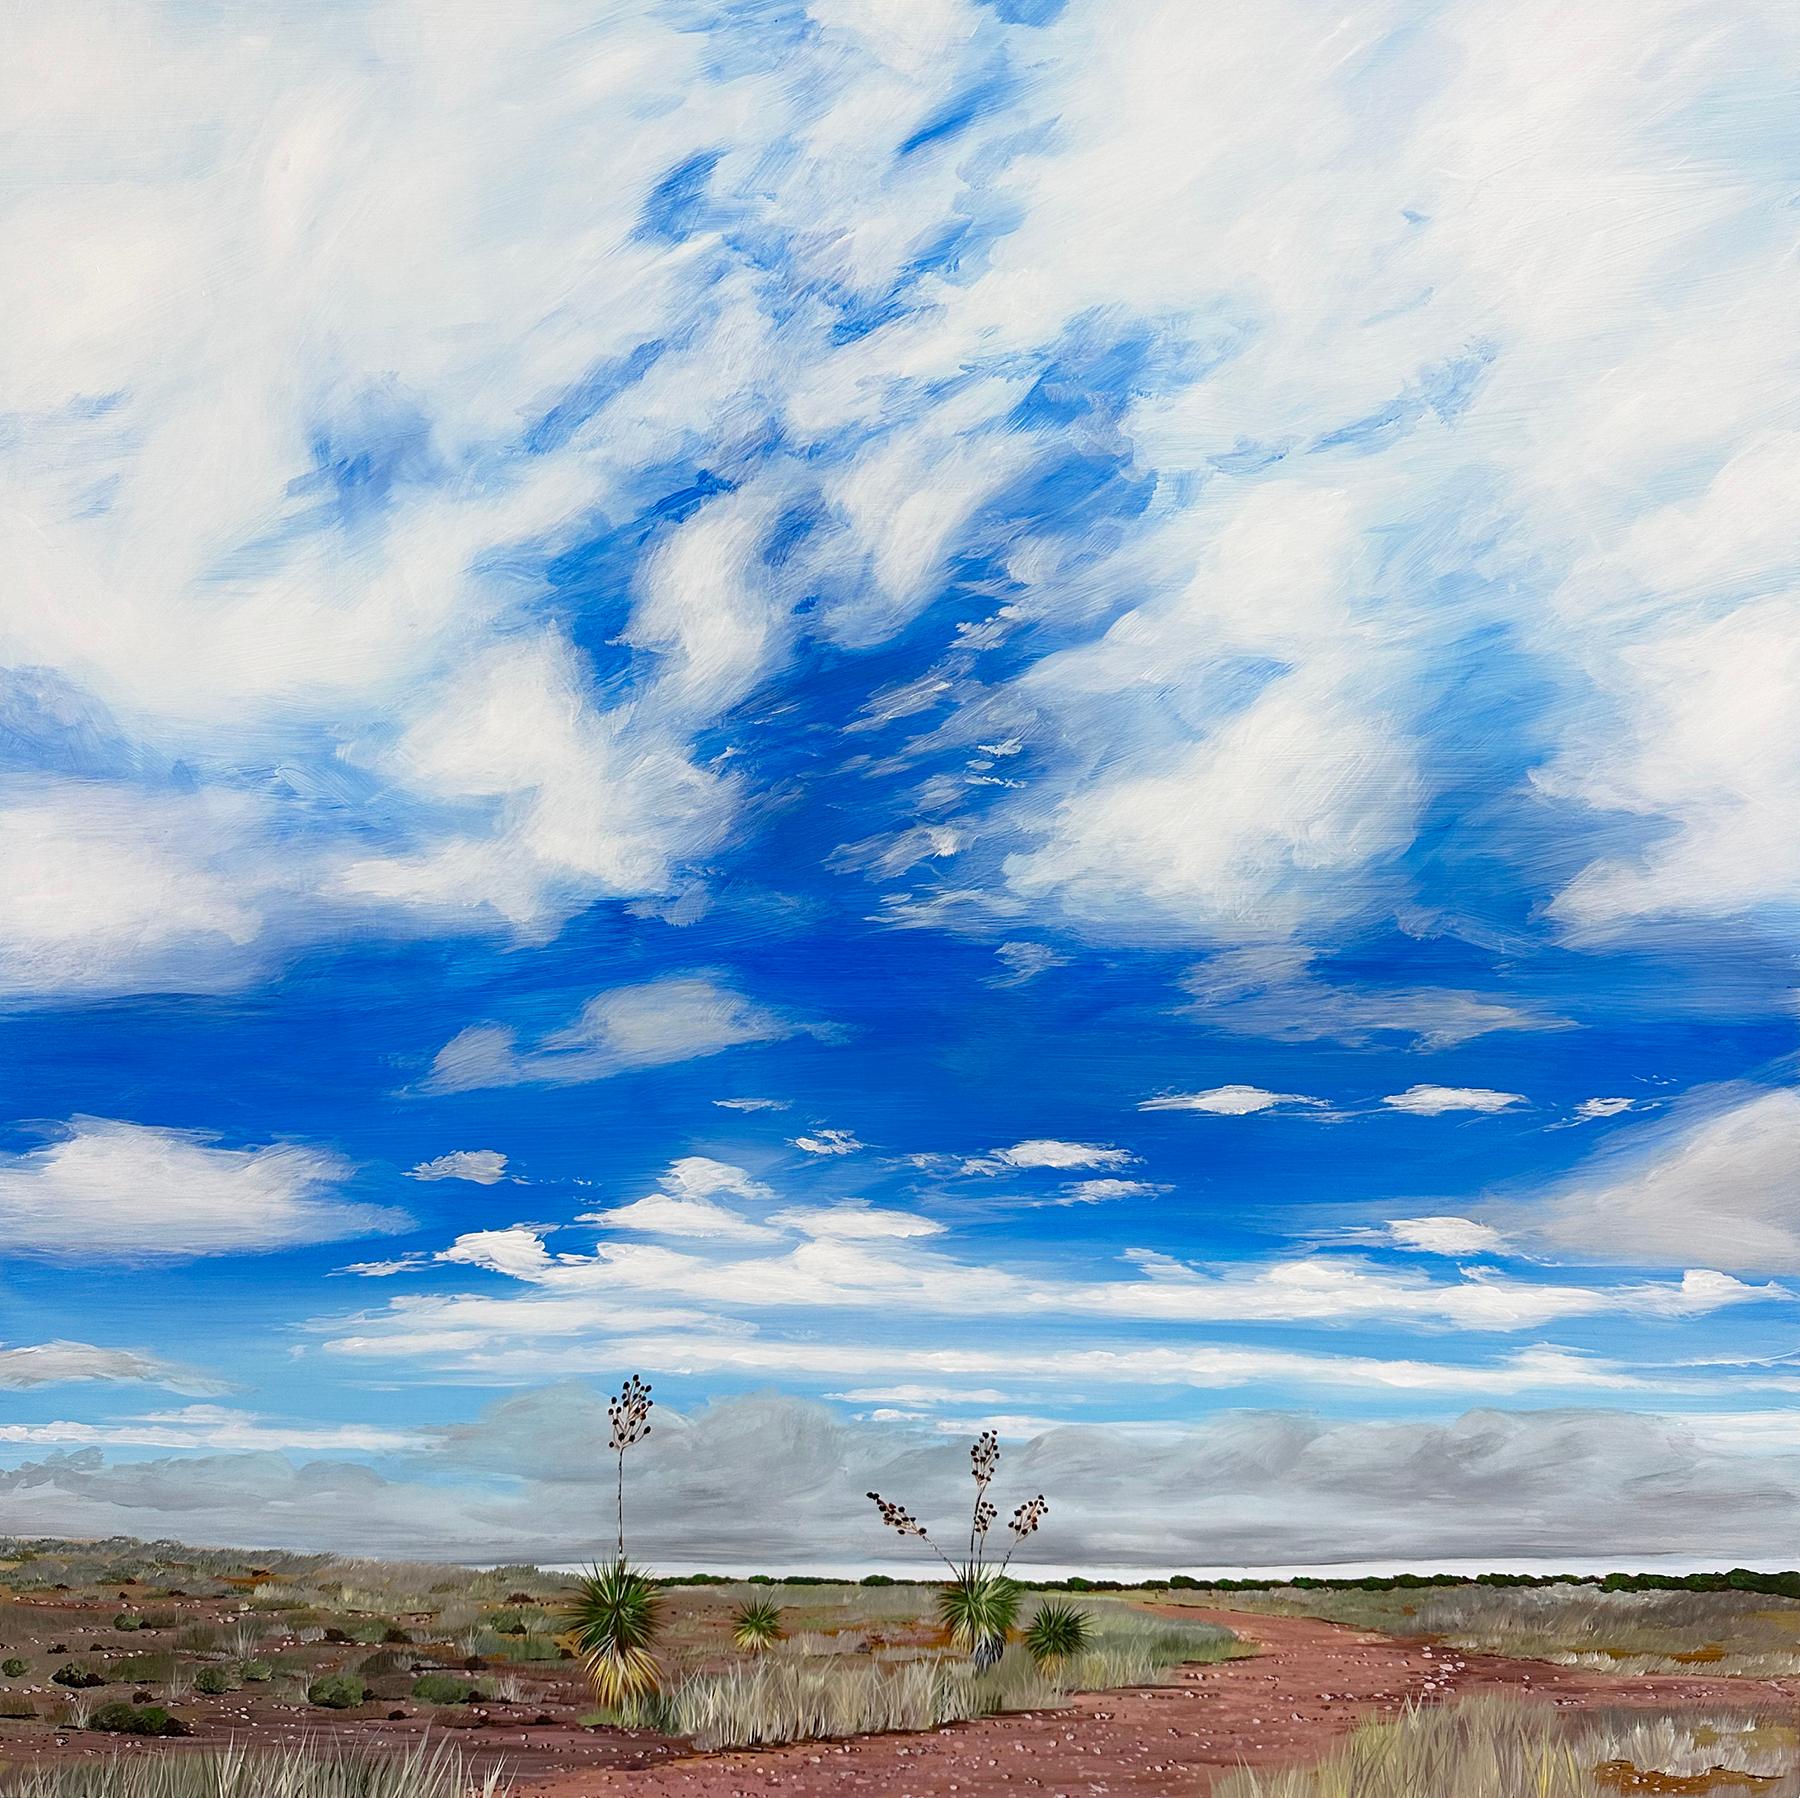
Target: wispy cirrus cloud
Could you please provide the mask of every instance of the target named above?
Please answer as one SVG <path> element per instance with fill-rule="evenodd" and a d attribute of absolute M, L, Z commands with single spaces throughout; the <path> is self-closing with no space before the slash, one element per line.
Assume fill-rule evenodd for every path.
<path fill-rule="evenodd" d="M 652 1068 L 710 1056 L 745 1045 L 776 1042 L 804 1033 L 828 1033 L 828 1027 L 808 1023 L 749 998 L 709 974 L 668 976 L 652 982 L 610 989 L 589 999 L 570 1023 L 522 1045 L 518 1031 L 498 1024 L 469 1025 L 439 1051 L 423 1086 L 426 1092 L 445 1093 L 517 1085 L 571 1085 L 604 1079 L 636 1069 Z"/>

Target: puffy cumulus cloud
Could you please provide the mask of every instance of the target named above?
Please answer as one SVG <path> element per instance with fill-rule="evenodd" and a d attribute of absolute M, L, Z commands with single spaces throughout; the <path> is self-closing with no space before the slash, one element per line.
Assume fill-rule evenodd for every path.
<path fill-rule="evenodd" d="M 262 964 L 262 941 L 271 919 L 291 898 L 295 871 L 256 845 L 269 823 L 269 807 L 246 794 L 146 792 L 117 781 L 12 778 L 0 782 L 0 995 L 33 998 L 84 996 L 169 983 L 203 990 L 235 984 Z"/>
<path fill-rule="evenodd" d="M 98 50 L 48 16 L 22 35 L 4 80 L 46 126 L 19 170 L 4 256 L 62 298 L 22 309 L 2 363 L 14 421 L 2 452 L 12 504 L 0 534 L 22 598 L 0 631 L 0 658 L 55 695 L 0 695 L 9 727 L 106 787 L 0 813 L 20 889 L 0 939 L 0 983 L 27 992 L 225 985 L 346 921 L 397 931 L 481 928 L 539 940 L 593 900 L 667 897 L 720 835 L 741 790 L 698 741 L 787 657 L 796 601 L 824 592 L 819 628 L 843 642 L 879 634 L 923 605 L 981 503 L 1034 452 L 1006 422 L 1034 375 L 971 382 L 959 399 L 864 342 L 881 306 L 917 283 L 950 229 L 986 234 L 1006 205 L 930 127 L 973 77 L 1005 58 L 1004 23 L 954 0 L 921 38 L 822 4 L 805 27 L 721 9 L 688 17 L 555 0 L 526 19 L 468 3 L 381 0 L 342 31 L 304 20 L 271 47 L 219 19 L 130 4 Z M 627 612 L 600 671 L 537 603 L 570 557 L 647 517 L 658 520 L 616 585 Z M 657 470 L 722 470 L 697 504 L 661 519 Z M 809 507 L 819 517 L 819 552 L 774 554 L 785 520 Z"/>
<path fill-rule="evenodd" d="M 764 771 L 731 737 L 752 694 L 791 673 L 802 632 L 849 656 L 920 627 L 865 722 L 922 729 L 888 764 L 946 748 L 955 764 L 909 786 L 889 839 L 958 870 L 954 889 L 887 907 L 897 921 L 981 921 L 1011 982 L 1043 971 L 1034 930 L 1266 950 L 1474 906 L 1410 852 L 1428 806 L 1509 785 L 1548 741 L 1537 793 L 1575 875 L 1553 911 L 1572 930 L 1781 907 L 1795 895 L 1794 563 L 1773 503 L 1794 464 L 1790 155 L 1776 124 L 1800 61 L 1787 9 L 1758 0 L 1699 38 L 1684 0 L 1460 1 L 1422 20 L 1401 0 L 1359 0 L 1330 35 L 1300 0 L 1242 10 L 1077 0 L 1029 23 L 969 0 L 904 10 L 815 2 L 803 12 L 388 0 L 259 40 L 224 14 L 141 3 L 95 48 L 55 9 L 36 9 L 2 77 L 41 126 L 19 159 L 3 258 L 25 305 L 0 358 L 10 409 L 0 546 L 20 594 L 0 630 L 0 658 L 37 684 L 0 695 L 0 717 L 71 790 L 0 798 L 0 989 L 27 995 L 222 986 L 344 928 L 547 936 L 592 902 L 685 903 Z M 1277 1033 L 1460 1040 L 1534 1015 L 1488 994 L 1404 986 L 1378 1011 L 1348 985 L 1307 1006 L 1282 982 L 1234 1001 Z M 1544 716 L 1502 753 L 1479 706 L 1516 657 L 1535 660 Z M 926 617 L 952 580 L 997 598 L 986 616 Z M 617 618 L 573 621 L 592 551 Z"/>
<path fill-rule="evenodd" d="M 508 1157 L 504 1154 L 491 1150 L 458 1150 L 436 1157 L 416 1165 L 409 1172 L 408 1177 L 423 1181 L 457 1179 L 484 1185 L 494 1184 L 504 1177 Z"/>
<path fill-rule="evenodd" d="M 1278 1092 L 1243 1084 L 1232 1084 L 1194 1093 L 1165 1095 L 1139 1102 L 1139 1111 L 1186 1111 L 1218 1116 L 1245 1116 L 1269 1111 L 1326 1107 L 1326 1101 L 1304 1095 Z"/>
<path fill-rule="evenodd" d="M 1400 1093 L 1385 1096 L 1380 1103 L 1389 1109 L 1417 1116 L 1436 1116 L 1458 1112 L 1490 1114 L 1508 1110 L 1526 1102 L 1523 1095 L 1486 1088 L 1461 1088 L 1419 1083 Z"/>
<path fill-rule="evenodd" d="M 1558 600 L 1580 636 L 1598 692 L 1589 720 L 1539 778 L 1546 792 L 1579 797 L 1600 811 L 1661 828 L 1613 831 L 1613 844 L 1563 888 L 1553 909 L 1572 929 L 1592 937 L 1649 918 L 1729 915 L 1790 906 L 1800 889 L 1794 830 L 1800 823 L 1800 735 L 1793 702 L 1800 691 L 1800 553 L 1770 522 L 1765 507 L 1800 471 L 1800 434 L 1785 430 L 1758 435 L 1714 470 L 1708 483 L 1644 514 L 1602 551 L 1574 568 Z"/>
<path fill-rule="evenodd" d="M 1132 1428 L 1047 1422 L 1002 1454 L 1001 1485 L 1050 1494 L 1049 1521 L 1026 1549 L 1026 1564 L 1175 1570 L 1300 1562 L 1571 1559 L 1604 1562 L 1626 1554 L 1758 1561 L 1781 1556 L 1800 1491 L 1800 1460 L 1788 1435 L 1769 1441 L 1729 1429 L 1730 1418 L 1576 1409 L 1514 1412 L 1484 1408 L 1446 1420 L 1335 1423 L 1292 1411 L 1225 1411 L 1194 1423 Z M 112 1463 L 98 1445 L 43 1457 L 0 1475 L 18 1529 L 99 1536 L 131 1532 L 347 1553 L 428 1554 L 483 1562 L 572 1560 L 588 1553 L 606 1475 L 583 1446 L 604 1430 L 604 1399 L 578 1384 L 515 1394 L 381 1469 L 278 1452 L 174 1454 Z M 964 1514 L 967 1449 L 926 1422 L 848 1420 L 825 1405 L 754 1395 L 680 1414 L 659 1406 L 656 1431 L 633 1456 L 628 1526 L 634 1551 L 663 1563 L 736 1568 L 908 1566 L 861 1494 L 893 1488 L 928 1520 Z M 956 1403 L 956 1387 L 903 1384 L 846 1395 L 856 1400 L 889 1392 L 906 1404 Z M 1004 1388 L 962 1387 L 970 1406 L 1003 1402 Z"/>
<path fill-rule="evenodd" d="M 1800 1272 L 1800 1226 L 1792 1197 L 1800 1174 L 1800 1095 L 1792 1091 L 1733 1088 L 1709 1094 L 1673 1117 L 1612 1142 L 1559 1187 L 1533 1203 L 1493 1208 L 1495 1220 L 1556 1252 L 1592 1261 L 1650 1265 L 1691 1257 L 1732 1271 Z"/>
<path fill-rule="evenodd" d="M 633 1069 L 655 1067 L 709 1056 L 743 1045 L 781 1040 L 806 1032 L 828 1034 L 825 1027 L 808 1024 L 748 998 L 708 974 L 672 975 L 642 984 L 611 989 L 588 1000 L 572 1022 L 521 1047 L 517 1031 L 497 1024 L 472 1025 L 437 1052 L 424 1089 L 439 1093 L 524 1084 L 569 1085 L 607 1078 Z"/>
<path fill-rule="evenodd" d="M 741 1168 L 706 1157 L 695 1156 L 678 1159 L 660 1179 L 658 1191 L 623 1206 L 582 1214 L 581 1220 L 611 1229 L 680 1237 L 712 1238 L 724 1241 L 771 1242 L 779 1239 L 781 1232 L 748 1218 L 730 1202 L 765 1207 L 774 1199 L 772 1191 Z"/>
<path fill-rule="evenodd" d="M 993 1150 L 989 1156 L 965 1163 L 964 1171 L 994 1173 L 1010 1170 L 1071 1170 L 1093 1168 L 1123 1167 L 1137 1159 L 1130 1151 L 1110 1146 L 1068 1142 L 1052 1139 L 1028 1139 L 1006 1148 Z"/>
<path fill-rule="evenodd" d="M 143 1351 L 99 1346 L 76 1341 L 59 1340 L 38 1344 L 0 1347 L 0 1389 L 16 1391 L 78 1383 L 145 1383 L 185 1393 L 199 1394 L 224 1391 L 224 1384 L 216 1378 Z"/>
<path fill-rule="evenodd" d="M 149 1127 L 121 1121 L 77 1116 L 53 1140 L 34 1150 L 0 1157 L 0 1224 L 15 1252 L 81 1260 L 175 1259 L 256 1252 L 402 1230 L 412 1222 L 403 1211 L 350 1200 L 340 1194 L 353 1169 L 336 1152 L 297 1143 L 226 1149 L 205 1133 Z"/>

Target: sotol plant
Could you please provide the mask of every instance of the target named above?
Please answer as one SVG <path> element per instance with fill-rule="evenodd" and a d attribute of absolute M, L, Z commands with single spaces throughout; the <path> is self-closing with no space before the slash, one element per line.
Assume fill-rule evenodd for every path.
<path fill-rule="evenodd" d="M 903 1537 L 917 1537 L 944 1561 L 953 1576 L 938 1594 L 938 1611 L 954 1642 L 970 1654 L 977 1671 L 984 1671 L 998 1662 L 1017 1615 L 1022 1589 L 1007 1576 L 1006 1568 L 1020 1544 L 1040 1527 L 1049 1507 L 1041 1493 L 1016 1507 L 1006 1527 L 1012 1541 L 996 1567 L 990 1558 L 989 1537 L 999 1513 L 989 1494 L 1001 1460 L 997 1433 L 984 1430 L 970 1450 L 971 1472 L 976 1488 L 966 1555 L 959 1561 L 946 1554 L 930 1536 L 926 1527 L 903 1506 L 872 1491 L 866 1495 L 877 1504 L 883 1523 Z"/>
<path fill-rule="evenodd" d="M 625 1551 L 624 1512 L 624 1462 L 626 1452 L 650 1434 L 649 1414 L 653 1406 L 650 1386 L 634 1374 L 609 1405 L 610 1447 L 617 1460 L 617 1535 L 615 1559 L 607 1566 L 595 1566 L 580 1581 L 566 1608 L 577 1637 L 578 1653 L 601 1706 L 620 1712 L 634 1707 L 658 1688 L 661 1673 L 653 1651 L 661 1620 L 662 1596 L 649 1576 L 628 1564 Z"/>
<path fill-rule="evenodd" d="M 1065 1601 L 1048 1599 L 1038 1607 L 1024 1631 L 1024 1643 L 1034 1662 L 1041 1668 L 1053 1668 L 1084 1652 L 1090 1644 L 1091 1634 L 1086 1613 Z"/>
<path fill-rule="evenodd" d="M 733 1644 L 742 1652 L 759 1654 L 771 1648 L 782 1634 L 780 1607 L 765 1596 L 748 1600 L 733 1614 Z"/>

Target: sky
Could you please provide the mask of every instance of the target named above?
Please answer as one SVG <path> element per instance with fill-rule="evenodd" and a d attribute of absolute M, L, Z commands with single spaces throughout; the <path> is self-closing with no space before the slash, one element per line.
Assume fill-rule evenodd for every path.
<path fill-rule="evenodd" d="M 1800 1494 L 1800 989 L 1799 14 L 1652 0 L 1132 0 L 262 0 L 35 8 L 1 69 L 0 278 L 15 299 L 0 352 L 0 1528 L 499 1559 L 578 1560 L 607 1542 L 604 1395 L 635 1371 L 654 1384 L 657 1430 L 633 1459 L 634 1549 L 666 1564 L 875 1565 L 899 1552 L 861 1495 L 874 1482 L 931 1516 L 962 1507 L 966 1437 L 999 1428 L 1008 1482 L 1049 1495 L 1045 1564 L 1180 1566 L 1430 1558 L 1783 1563 Z"/>

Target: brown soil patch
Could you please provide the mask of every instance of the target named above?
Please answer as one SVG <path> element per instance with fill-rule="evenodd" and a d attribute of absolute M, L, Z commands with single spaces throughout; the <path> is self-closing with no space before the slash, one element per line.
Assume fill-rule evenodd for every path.
<path fill-rule="evenodd" d="M 633 1770 L 571 1767 L 557 1775 L 522 1773 L 514 1790 L 523 1798 L 744 1798 L 775 1792 L 808 1798 L 813 1794 L 865 1792 L 887 1798 L 985 1798 L 1027 1792 L 1050 1798 L 1163 1798 L 1208 1792 L 1217 1776 L 1240 1767 L 1311 1762 L 1365 1718 L 1396 1713 L 1405 1705 L 1486 1693 L 1528 1698 L 1561 1706 L 1736 1709 L 1794 1705 L 1800 1680 L 1765 1682 L 1712 1677 L 1613 1675 L 1406 1643 L 1316 1621 L 1169 1604 L 1168 1614 L 1230 1626 L 1261 1649 L 1255 1659 L 1173 1671 L 1166 1687 L 1080 1696 L 1062 1711 L 990 1719 L 924 1734 L 883 1736 L 754 1752 L 672 1758 Z"/>

